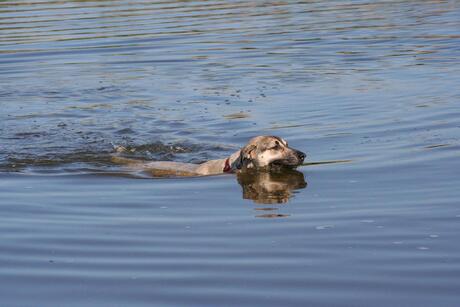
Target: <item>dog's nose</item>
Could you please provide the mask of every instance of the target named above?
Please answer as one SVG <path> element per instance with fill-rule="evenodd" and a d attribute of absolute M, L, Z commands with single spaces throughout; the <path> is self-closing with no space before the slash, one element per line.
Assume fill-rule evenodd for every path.
<path fill-rule="evenodd" d="M 306 157 L 306 154 L 300 151 L 298 151 L 296 152 L 299 159 L 303 161 Z"/>

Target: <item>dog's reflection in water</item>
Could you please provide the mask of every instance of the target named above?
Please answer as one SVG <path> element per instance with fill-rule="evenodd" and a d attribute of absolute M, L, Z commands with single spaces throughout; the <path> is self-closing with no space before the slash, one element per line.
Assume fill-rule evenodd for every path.
<path fill-rule="evenodd" d="M 280 204 L 287 203 L 294 194 L 295 190 L 303 189 L 307 186 L 307 182 L 305 181 L 304 174 L 298 171 L 290 169 L 284 169 L 276 172 L 246 172 L 237 174 L 237 179 L 243 190 L 243 198 L 252 200 L 258 204 Z M 261 214 L 257 217 L 281 217 L 286 216 L 281 214 Z M 265 211 L 277 210 L 277 207 L 258 207 L 257 210 L 267 210 Z"/>

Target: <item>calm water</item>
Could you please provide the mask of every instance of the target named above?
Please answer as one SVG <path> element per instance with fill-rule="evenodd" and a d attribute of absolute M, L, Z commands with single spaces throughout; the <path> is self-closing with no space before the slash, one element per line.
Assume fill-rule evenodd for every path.
<path fill-rule="evenodd" d="M 456 1 L 115 1 L 0 1 L 0 306 L 460 306 L 460 175 L 460 2 Z M 286 138 L 292 146 L 307 152 L 310 161 L 349 160 L 353 162 L 300 167 L 297 172 L 237 177 L 230 175 L 203 178 L 143 179 L 109 163 L 114 144 L 130 148 L 129 157 L 195 162 L 224 157 L 237 150 L 252 136 L 272 133 Z"/>

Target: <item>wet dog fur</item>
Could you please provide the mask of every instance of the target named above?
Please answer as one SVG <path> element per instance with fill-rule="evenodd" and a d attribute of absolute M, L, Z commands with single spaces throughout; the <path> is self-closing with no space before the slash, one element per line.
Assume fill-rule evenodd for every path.
<path fill-rule="evenodd" d="M 247 170 L 273 170 L 283 168 L 295 168 L 303 163 L 306 156 L 305 153 L 290 147 L 285 139 L 275 136 L 258 136 L 253 138 L 241 149 L 224 159 L 212 160 L 199 164 L 163 161 L 156 161 L 150 162 L 126 158 L 119 155 L 112 156 L 112 162 L 130 167 L 132 169 L 147 172 L 156 177 L 169 177 L 176 176 L 180 177 L 187 176 L 204 176 L 240 172 Z"/>

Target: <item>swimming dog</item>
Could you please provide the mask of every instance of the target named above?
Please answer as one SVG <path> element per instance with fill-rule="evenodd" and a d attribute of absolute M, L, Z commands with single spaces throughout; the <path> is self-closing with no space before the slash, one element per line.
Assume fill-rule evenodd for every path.
<path fill-rule="evenodd" d="M 155 177 L 163 177 L 204 176 L 221 174 L 226 173 L 234 173 L 243 171 L 247 169 L 256 170 L 269 170 L 279 169 L 285 167 L 293 169 L 302 164 L 306 156 L 306 154 L 298 150 L 291 148 L 285 140 L 276 136 L 258 136 L 251 139 L 242 149 L 223 159 L 212 160 L 199 164 L 175 162 L 163 161 L 155 161 L 151 162 L 131 159 L 113 155 L 112 162 L 125 165 L 135 170 L 144 171 L 149 173 Z"/>

